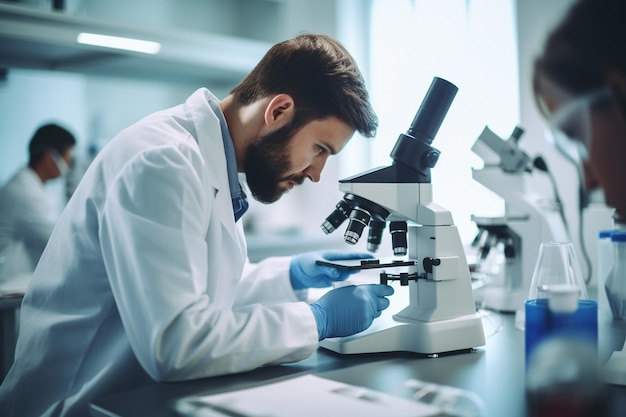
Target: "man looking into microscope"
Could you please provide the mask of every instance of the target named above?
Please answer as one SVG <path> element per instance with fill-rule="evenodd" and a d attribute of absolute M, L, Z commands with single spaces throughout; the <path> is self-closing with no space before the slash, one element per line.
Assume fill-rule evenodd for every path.
<path fill-rule="evenodd" d="M 328 158 L 342 150 L 355 131 L 372 137 L 378 124 L 360 73 L 352 57 L 337 41 L 323 35 L 302 35 L 273 46 L 254 69 L 227 97 L 220 101 L 206 89 L 199 89 L 182 105 L 150 115 L 119 133 L 96 157 L 74 193 L 42 257 L 24 301 L 15 362 L 0 390 L 0 413 L 4 416 L 84 416 L 92 398 L 158 381 L 180 381 L 249 370 L 263 365 L 299 361 L 309 356 L 322 338 L 349 335 L 365 330 L 388 304 L 393 288 L 383 285 L 348 286 L 332 290 L 310 305 L 302 301 L 301 291 L 347 278 L 348 274 L 317 265 L 315 261 L 350 257 L 346 254 L 314 253 L 268 259 L 258 264 L 247 263 L 246 246 L 240 219 L 248 205 L 237 174 L 245 174 L 250 191 L 257 200 L 270 204 L 307 179 L 317 183 Z"/>

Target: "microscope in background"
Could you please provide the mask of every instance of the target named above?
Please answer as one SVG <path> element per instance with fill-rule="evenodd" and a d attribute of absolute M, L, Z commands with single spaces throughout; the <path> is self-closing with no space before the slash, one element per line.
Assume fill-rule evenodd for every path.
<path fill-rule="evenodd" d="M 440 154 L 431 144 L 457 92 L 457 87 L 443 79 L 435 77 L 408 131 L 400 135 L 391 153 L 394 162 L 391 166 L 374 169 L 340 181 L 339 189 L 346 193 L 321 228 L 328 234 L 349 219 L 343 240 L 354 245 L 359 239 L 364 229 L 368 227 L 368 250 L 375 251 L 381 243 L 382 233 L 389 223 L 394 256 L 399 258 L 388 263 L 370 259 L 353 262 L 319 262 L 329 266 L 358 269 L 384 268 L 379 277 L 381 282 L 398 281 L 410 291 L 408 305 L 393 316 L 388 308 L 367 330 L 352 336 L 326 339 L 319 344 L 324 348 L 343 354 L 407 351 L 435 356 L 439 353 L 470 350 L 485 343 L 482 321 L 476 312 L 468 264 L 457 228 L 454 224 L 451 213 L 433 202 L 430 169 L 434 167 Z"/>
<path fill-rule="evenodd" d="M 561 205 L 558 199 L 549 198 L 531 191 L 527 182 L 534 168 L 548 173 L 547 166 L 540 156 L 533 160 L 517 146 L 524 130 L 517 126 L 506 141 L 486 127 L 473 145 L 472 151 L 484 160 L 484 166 L 480 169 L 473 169 L 472 175 L 474 179 L 501 197 L 505 204 L 505 212 L 503 217 L 483 217 L 471 215 L 478 228 L 478 233 L 472 244 L 477 249 L 478 269 L 490 269 L 482 271 L 484 285 L 476 287 L 474 294 L 477 304 L 483 307 L 502 312 L 523 312 L 524 302 L 528 296 L 533 272 L 541 243 L 551 241 L 570 241 L 566 228 Z"/>

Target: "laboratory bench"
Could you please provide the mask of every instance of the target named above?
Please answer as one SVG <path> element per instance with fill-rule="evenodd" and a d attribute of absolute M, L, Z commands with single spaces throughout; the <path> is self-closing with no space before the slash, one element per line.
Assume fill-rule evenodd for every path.
<path fill-rule="evenodd" d="M 297 363 L 263 367 L 249 372 L 176 383 L 156 383 L 132 390 L 109 395 L 94 401 L 90 407 L 92 417 L 148 417 L 185 416 L 177 410 L 176 405 L 180 400 L 191 397 L 221 393 L 269 384 L 308 374 L 395 395 L 401 395 L 399 390 L 408 380 L 418 380 L 468 390 L 478 395 L 483 401 L 486 411 L 485 417 L 517 417 L 526 416 L 524 347 L 524 332 L 515 327 L 515 315 L 484 311 L 483 316 L 486 344 L 468 352 L 430 357 L 413 353 L 388 353 L 344 355 L 320 348 L 310 357 Z M 626 323 L 601 316 L 599 322 L 599 354 L 601 360 L 605 361 L 613 350 L 621 350 L 626 336 Z M 610 400 L 611 416 L 626 416 L 626 387 L 606 385 Z M 327 416 L 333 416 L 330 408 Z"/>

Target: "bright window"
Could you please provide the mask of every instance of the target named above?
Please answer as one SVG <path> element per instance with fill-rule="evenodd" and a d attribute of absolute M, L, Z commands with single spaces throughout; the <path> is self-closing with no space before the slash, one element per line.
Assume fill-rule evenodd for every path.
<path fill-rule="evenodd" d="M 399 134 L 407 130 L 434 76 L 445 78 L 460 89 L 432 145 L 442 152 L 436 167 L 431 171 L 435 202 L 451 211 L 464 242 L 469 244 L 477 231 L 471 220 L 471 214 L 491 216 L 504 214 L 504 201 L 472 179 L 471 167 L 480 168 L 483 161 L 470 150 L 483 128 L 487 125 L 501 137 L 508 137 L 519 120 L 519 99 L 514 0 L 372 0 L 369 81 L 373 104 L 380 119 L 380 125 L 377 136 L 370 144 L 368 156 L 371 160 L 371 167 L 389 165 L 392 161 L 389 155 Z"/>

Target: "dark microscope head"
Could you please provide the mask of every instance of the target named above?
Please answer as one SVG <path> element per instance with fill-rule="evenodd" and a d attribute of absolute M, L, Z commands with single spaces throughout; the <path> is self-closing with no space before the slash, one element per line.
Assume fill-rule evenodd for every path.
<path fill-rule="evenodd" d="M 441 125 L 458 90 L 456 86 L 441 78 L 435 77 L 432 82 L 408 130 L 399 136 L 390 155 L 393 161 L 392 165 L 347 178 L 340 181 L 342 183 L 431 183 L 430 169 L 436 165 L 441 151 L 430 146 Z M 350 219 L 344 238 L 347 243 L 356 245 L 365 227 L 369 227 L 368 250 L 375 252 L 380 244 L 389 211 L 376 203 L 347 192 L 332 212 L 320 227 L 327 234 L 337 229 L 346 219 Z M 394 227 L 390 229 L 392 233 L 394 254 L 400 256 L 406 254 L 406 222 L 392 222 Z"/>

